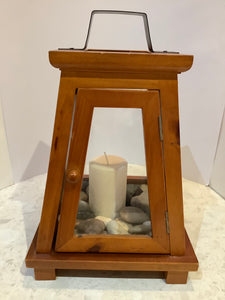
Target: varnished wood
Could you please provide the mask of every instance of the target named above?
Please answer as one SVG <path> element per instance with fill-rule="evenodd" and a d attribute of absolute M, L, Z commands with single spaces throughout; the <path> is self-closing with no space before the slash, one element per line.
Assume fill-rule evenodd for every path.
<path fill-rule="evenodd" d="M 169 253 L 169 238 L 166 229 L 165 214 L 166 208 L 162 146 L 159 137 L 158 118 L 160 114 L 160 108 L 159 95 L 158 91 L 138 91 L 116 90 L 92 89 L 79 89 L 77 97 L 74 124 L 68 161 L 68 169 L 80 167 L 80 172 L 83 172 L 90 128 L 90 123 L 94 107 L 106 107 L 137 108 L 142 109 L 145 141 L 146 158 L 148 177 L 147 175 L 149 195 L 153 238 L 146 235 L 140 237 L 131 235 L 127 236 L 120 236 L 94 235 L 88 236 L 84 235 L 74 236 L 74 230 L 78 205 L 81 182 L 75 184 L 65 183 L 62 201 L 61 212 L 56 241 L 56 250 L 63 252 L 115 252 L 138 253 Z"/>
<path fill-rule="evenodd" d="M 39 233 L 37 243 L 37 251 L 42 252 L 48 252 L 51 250 L 53 238 L 55 230 L 56 222 L 57 217 L 64 174 L 68 146 L 69 142 L 70 130 L 74 104 L 75 88 L 71 87 L 67 79 L 61 77 L 58 98 L 53 136 L 49 163 L 47 179 L 44 200 L 39 228 Z"/>
<path fill-rule="evenodd" d="M 66 174 L 66 179 L 68 182 L 73 184 L 74 182 L 74 184 L 80 181 L 81 179 L 81 177 L 80 170 L 76 169 L 71 169 L 73 170 L 68 170 Z"/>
<path fill-rule="evenodd" d="M 189 55 L 158 53 L 135 52 L 87 51 L 49 51 L 50 62 L 53 66 L 61 69 L 61 77 L 49 166 L 44 200 L 39 230 L 31 246 L 26 259 L 27 266 L 35 269 L 36 279 L 47 279 L 55 276 L 55 269 L 142 271 L 159 271 L 163 273 L 168 283 L 184 283 L 187 278 L 187 272 L 197 270 L 198 263 L 190 242 L 185 236 L 183 212 L 179 135 L 179 119 L 177 74 L 186 71 L 192 66 L 193 56 Z M 96 104 L 89 105 L 84 113 L 84 107 L 78 105 L 78 110 L 87 122 L 84 129 L 80 127 L 83 123 L 79 116 L 75 115 L 75 121 L 72 125 L 75 90 L 88 89 L 131 89 L 135 95 L 134 89 L 145 89 L 155 93 L 159 93 L 164 140 L 162 144 L 154 148 L 148 140 L 148 133 L 144 130 L 146 151 L 152 154 L 146 156 L 148 177 L 155 176 L 150 172 L 156 161 L 161 161 L 157 166 L 158 172 L 155 179 L 147 184 L 151 185 L 150 193 L 150 203 L 153 223 L 153 238 L 142 236 L 135 236 L 131 238 L 124 236 L 89 236 L 81 239 L 73 237 L 73 232 L 75 217 L 71 218 L 71 211 L 76 214 L 84 162 L 93 108 Z M 104 248 L 107 243 L 111 250 L 116 252 L 117 245 L 124 243 L 141 254 L 128 254 L 92 253 Z M 70 130 L 73 124 L 73 140 L 78 146 L 77 150 L 70 149 L 69 157 L 76 157 L 75 163 L 69 159 L 67 169 L 65 174 L 66 161 L 69 142 Z M 73 249 L 79 250 L 78 244 L 82 244 L 80 250 L 85 249 L 91 253 L 54 252 L 54 232 L 58 233 L 57 250 L 73 251 Z M 71 203 L 62 202 L 60 213 L 60 224 L 57 231 L 57 221 L 61 195 L 66 191 L 68 197 L 72 199 Z M 168 209 L 170 235 L 165 234 L 165 219 L 161 215 Z M 142 110 L 146 125 L 145 129 L 154 129 L 146 110 Z M 84 132 L 83 147 L 78 139 L 76 140 L 78 129 Z M 151 200 L 157 190 L 160 190 L 158 203 Z M 144 254 L 147 248 L 160 254 Z M 121 107 L 113 101 L 108 107 Z M 131 107 L 135 103 L 131 101 L 123 107 Z M 149 158 L 152 155 L 158 158 L 153 161 Z M 62 194 L 63 179 L 66 185 Z M 134 182 L 134 178 L 128 178 L 128 182 Z M 137 243 L 142 245 L 135 249 Z M 105 107 L 105 102 L 99 105 Z M 65 221 L 66 227 L 61 226 Z M 140 181 L 147 181 L 144 177 Z M 100 245 L 95 242 L 96 237 Z M 112 240 L 105 243 L 105 239 Z M 164 173 L 162 180 L 162 169 Z M 161 148 L 158 152 L 155 150 Z"/>
<path fill-rule="evenodd" d="M 188 272 L 171 271 L 167 271 L 166 274 L 166 283 L 169 284 L 185 284 L 187 282 Z"/>
<path fill-rule="evenodd" d="M 56 278 L 56 274 L 55 269 L 51 269 L 39 268 L 34 268 L 34 273 L 36 281 L 37 280 L 55 280 Z"/>
<path fill-rule="evenodd" d="M 36 253 L 36 245 L 37 233 L 32 242 L 25 261 L 28 268 L 43 269 L 51 269 L 54 267 L 55 269 L 90 270 L 104 270 L 127 271 L 147 271 L 176 272 L 180 272 L 182 273 L 190 271 L 196 271 L 198 268 L 198 262 L 187 234 L 186 235 L 186 248 L 184 256 L 159 255 L 155 254 L 116 254 L 108 253 L 110 254 L 92 253 L 70 253 L 56 252 L 52 249 L 51 253 Z M 173 274 L 168 272 L 169 277 Z M 168 274 L 165 272 L 164 276 Z"/>
<path fill-rule="evenodd" d="M 178 95 L 178 90 L 177 81 L 171 80 L 161 82 L 160 87 L 160 92 L 162 116 L 162 121 L 164 141 L 163 140 L 165 164 L 165 177 L 167 193 L 167 200 L 169 221 L 171 253 L 173 255 L 183 255 L 185 250 L 184 222 L 183 211 L 182 182 L 181 166 L 180 147 L 179 118 Z"/>
<path fill-rule="evenodd" d="M 108 72 L 110 71 L 123 73 L 123 72 L 127 73 L 131 72 L 135 73 L 147 73 L 156 71 L 173 72 L 177 73 L 187 71 L 192 66 L 193 60 L 193 56 L 189 55 L 158 53 L 138 52 L 121 52 L 99 51 L 72 51 L 69 50 L 65 51 L 49 51 L 49 57 L 50 63 L 55 67 L 64 70 L 87 71 L 91 72 L 95 71 Z"/>

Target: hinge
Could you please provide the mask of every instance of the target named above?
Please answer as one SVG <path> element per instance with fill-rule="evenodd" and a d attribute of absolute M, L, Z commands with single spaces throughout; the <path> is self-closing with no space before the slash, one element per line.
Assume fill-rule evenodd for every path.
<path fill-rule="evenodd" d="M 168 234 L 170 234 L 169 222 L 168 215 L 168 211 L 166 211 L 165 214 L 166 228 Z"/>
<path fill-rule="evenodd" d="M 160 114 L 158 118 L 159 127 L 159 131 L 160 141 L 163 141 L 163 135 L 162 122 L 162 118 Z"/>

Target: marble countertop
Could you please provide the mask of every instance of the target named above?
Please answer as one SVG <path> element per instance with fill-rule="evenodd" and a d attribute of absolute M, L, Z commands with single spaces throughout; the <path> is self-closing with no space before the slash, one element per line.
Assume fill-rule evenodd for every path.
<path fill-rule="evenodd" d="M 187 285 L 167 285 L 163 279 L 121 278 L 60 277 L 53 281 L 34 281 L 33 269 L 27 269 L 24 262 L 27 251 L 39 222 L 46 179 L 46 175 L 41 175 L 21 183 L 16 184 L 0 191 L 0 265 L 1 269 L 0 276 L 0 299 L 61 299 L 92 300 L 133 299 L 137 300 L 162 299 L 180 299 L 185 300 L 192 299 L 225 299 L 225 200 L 218 195 L 208 187 L 185 180 L 183 180 L 185 225 L 200 264 L 198 272 L 189 272 L 189 279 Z"/>

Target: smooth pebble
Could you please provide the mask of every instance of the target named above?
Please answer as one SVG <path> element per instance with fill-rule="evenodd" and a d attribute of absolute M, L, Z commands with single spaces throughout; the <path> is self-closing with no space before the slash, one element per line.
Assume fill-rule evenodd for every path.
<path fill-rule="evenodd" d="M 83 191 L 81 191 L 80 194 L 80 200 L 85 201 L 87 202 L 88 200 L 88 195 Z"/>
<path fill-rule="evenodd" d="M 148 192 L 149 191 L 144 191 L 144 192 L 137 196 L 132 197 L 131 202 L 130 201 L 131 205 L 131 206 L 140 208 L 141 209 L 146 213 L 149 215 L 150 215 L 149 203 Z"/>
<path fill-rule="evenodd" d="M 130 205 L 131 198 L 134 196 L 140 195 L 143 191 L 141 189 L 139 185 L 135 184 L 127 184 L 126 200 L 126 205 Z"/>
<path fill-rule="evenodd" d="M 79 202 L 77 215 L 77 219 L 89 219 L 95 217 L 94 213 L 91 210 L 89 205 L 86 201 L 80 200 Z"/>
<path fill-rule="evenodd" d="M 141 224 L 146 221 L 149 220 L 149 216 L 143 211 L 139 208 L 131 206 L 126 206 L 120 210 L 120 216 L 123 221 L 133 224 Z"/>
<path fill-rule="evenodd" d="M 87 187 L 89 183 L 87 179 L 86 180 L 84 179 L 83 178 L 81 190 L 85 192 Z"/>
<path fill-rule="evenodd" d="M 87 195 L 89 196 L 89 184 L 86 188 L 86 190 L 85 190 Z"/>
<path fill-rule="evenodd" d="M 113 220 L 109 222 L 106 226 L 106 227 L 108 234 L 125 234 L 127 235 L 128 233 L 129 235 L 128 230 L 126 230 L 122 224 L 115 220 Z"/>
<path fill-rule="evenodd" d="M 89 234 L 100 234 L 104 232 L 105 226 L 104 222 L 101 221 L 93 218 L 90 219 L 84 220 L 80 220 L 77 225 L 76 223 L 75 229 L 78 233 Z"/>
<path fill-rule="evenodd" d="M 132 234 L 143 234 L 150 233 L 151 231 L 151 222 L 149 221 L 147 221 L 142 224 L 136 225 L 129 228 L 128 232 Z"/>
<path fill-rule="evenodd" d="M 112 219 L 107 217 L 102 216 L 98 216 L 94 218 L 102 221 L 103 221 L 106 226 L 111 220 L 112 222 Z"/>

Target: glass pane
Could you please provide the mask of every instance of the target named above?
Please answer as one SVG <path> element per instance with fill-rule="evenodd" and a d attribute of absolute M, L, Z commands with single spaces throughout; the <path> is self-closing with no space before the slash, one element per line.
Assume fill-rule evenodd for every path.
<path fill-rule="evenodd" d="M 147 181 L 143 130 L 142 113 L 142 109 L 108 108 L 95 108 L 94 110 L 87 154 L 83 181 L 75 227 L 74 231 L 74 235 L 92 234 L 114 234 L 131 235 L 142 234 L 152 236 Z"/>

